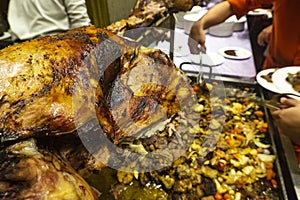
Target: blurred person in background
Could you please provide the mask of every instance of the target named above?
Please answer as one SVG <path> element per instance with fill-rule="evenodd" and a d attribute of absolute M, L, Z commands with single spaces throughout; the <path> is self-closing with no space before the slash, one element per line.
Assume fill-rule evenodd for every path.
<path fill-rule="evenodd" d="M 300 28 L 298 20 L 300 19 L 300 5 L 299 0 L 227 0 L 217 4 L 210 9 L 208 11 L 202 18 L 194 23 L 190 32 L 189 45 L 191 53 L 195 54 L 200 52 L 199 51 L 198 43 L 201 45 L 202 49 L 206 49 L 205 42 L 205 29 L 223 22 L 230 16 L 235 15 L 239 18 L 247 14 L 248 12 L 257 8 L 261 8 L 272 5 L 274 10 L 273 17 L 273 26 L 271 26 L 270 36 L 268 50 L 264 63 L 263 69 L 277 67 L 300 65 Z"/>
<path fill-rule="evenodd" d="M 270 41 L 273 28 L 273 27 L 274 26 L 270 25 L 268 26 L 261 31 L 258 35 L 257 42 L 260 46 L 264 46 L 268 45 Z"/>
<path fill-rule="evenodd" d="M 70 29 L 91 24 L 91 21 L 88 15 L 85 0 L 10 0 L 8 7 L 8 21 L 13 40 L 18 42 L 35 38 L 40 36 L 51 35 L 66 31 Z"/>

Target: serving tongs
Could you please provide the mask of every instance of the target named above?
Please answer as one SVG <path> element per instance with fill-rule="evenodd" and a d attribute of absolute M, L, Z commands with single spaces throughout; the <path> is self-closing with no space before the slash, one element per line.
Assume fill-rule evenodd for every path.
<path fill-rule="evenodd" d="M 270 109 L 276 110 L 282 108 L 282 104 L 280 103 L 280 99 L 283 97 L 287 98 L 291 98 L 299 100 L 300 96 L 300 95 L 299 95 L 292 93 L 279 93 L 281 94 L 277 94 L 273 95 L 271 99 L 269 100 L 264 100 L 260 98 L 250 99 L 250 101 L 255 103 L 261 106 L 264 106 Z"/>
<path fill-rule="evenodd" d="M 202 61 L 203 53 L 205 53 L 205 48 L 201 47 L 199 55 L 200 59 L 199 64 L 199 69 L 197 79 L 197 84 L 198 82 L 200 86 L 204 86 L 206 84 L 205 81 L 203 73 L 203 66 Z"/>

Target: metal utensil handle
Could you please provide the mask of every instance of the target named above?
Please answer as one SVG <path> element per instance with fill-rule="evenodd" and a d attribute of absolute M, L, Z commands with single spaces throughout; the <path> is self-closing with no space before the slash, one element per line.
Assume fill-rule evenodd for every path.
<path fill-rule="evenodd" d="M 293 98 L 291 97 L 293 96 L 298 98 L 296 99 L 300 98 L 300 95 L 293 93 L 281 93 L 273 96 L 276 96 L 277 100 L 279 101 L 281 97 Z"/>
<path fill-rule="evenodd" d="M 200 82 L 203 77 L 202 66 L 202 55 L 203 53 L 200 49 L 199 58 L 200 56 L 199 69 L 197 79 L 197 83 L 201 83 Z"/>

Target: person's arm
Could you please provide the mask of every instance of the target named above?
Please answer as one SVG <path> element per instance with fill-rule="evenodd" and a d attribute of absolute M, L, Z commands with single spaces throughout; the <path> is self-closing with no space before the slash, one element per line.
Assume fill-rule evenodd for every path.
<path fill-rule="evenodd" d="M 206 50 L 205 43 L 205 32 L 204 30 L 214 25 L 216 25 L 225 21 L 226 19 L 234 14 L 231 5 L 228 1 L 224 1 L 222 2 L 215 5 L 215 6 L 208 10 L 208 11 L 201 19 L 194 23 L 190 31 L 188 44 L 190 49 L 191 53 L 195 54 L 200 52 L 199 51 L 198 44 L 200 44 L 202 48 L 202 49 Z"/>
<path fill-rule="evenodd" d="M 70 28 L 74 28 L 86 25 L 90 25 L 91 23 L 91 21 L 88 15 L 86 4 L 85 0 L 64 0 L 65 5 L 69 20 L 70 26 Z"/>
<path fill-rule="evenodd" d="M 269 43 L 272 32 L 273 27 L 274 26 L 270 25 L 268 26 L 261 31 L 258 36 L 257 41 L 260 46 L 264 46 Z"/>
<path fill-rule="evenodd" d="M 272 114 L 273 117 L 280 133 L 288 136 L 294 144 L 300 145 L 300 101 L 298 101 L 294 99 L 290 99 L 282 98 L 281 101 L 283 108 L 279 110 L 274 111 Z"/>

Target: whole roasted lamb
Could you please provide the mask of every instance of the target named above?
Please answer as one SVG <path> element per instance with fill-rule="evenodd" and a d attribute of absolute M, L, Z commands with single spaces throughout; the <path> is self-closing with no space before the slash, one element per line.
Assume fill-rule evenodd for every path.
<path fill-rule="evenodd" d="M 8 47 L 0 51 L 0 64 L 1 68 L 0 87 L 0 128 L 1 148 L 4 155 L 9 153 L 12 160 L 3 160 L 0 172 L 5 178 L 1 178 L 0 195 L 2 191 L 4 196 L 21 195 L 14 190 L 10 192 L 9 187 L 1 188 L 4 185 L 11 184 L 10 174 L 18 180 L 28 181 L 33 184 L 32 180 L 23 179 L 23 175 L 16 173 L 18 165 L 8 163 L 17 161 L 18 163 L 25 158 L 18 153 L 23 148 L 30 160 L 38 154 L 45 152 L 55 157 L 56 153 L 51 154 L 51 150 L 45 144 L 41 150 L 26 147 L 23 142 L 28 138 L 40 139 L 69 134 L 75 137 L 87 137 L 90 132 L 107 137 L 112 143 L 117 144 L 128 136 L 147 134 L 151 130 L 164 124 L 165 120 L 177 113 L 187 110 L 191 107 L 193 93 L 189 86 L 190 81 L 172 62 L 167 55 L 157 49 L 148 49 L 121 38 L 104 29 L 89 26 L 78 28 L 61 34 L 36 39 Z M 33 168 L 26 173 L 36 173 Z M 12 170 L 7 171 L 6 166 L 10 166 Z M 32 142 L 25 142 L 27 144 L 36 143 Z M 19 150 L 13 151 L 6 148 Z M 38 160 L 44 157 L 38 156 Z M 95 130 L 95 126 L 100 128 Z M 87 151 L 83 148 L 83 152 Z"/>
<path fill-rule="evenodd" d="M 61 34 L 39 38 L 33 40 L 10 46 L 0 51 L 0 198 L 8 199 L 97 199 L 100 194 L 88 185 L 83 178 L 77 174 L 79 169 L 97 170 L 104 166 L 91 153 L 101 152 L 102 141 L 93 141 L 92 135 L 106 138 L 114 144 L 118 144 L 128 136 L 146 137 L 149 132 L 153 134 L 158 129 L 171 117 L 180 112 L 188 111 L 194 102 L 189 79 L 173 63 L 166 54 L 159 50 L 145 48 L 136 43 L 122 38 L 114 34 L 134 27 L 151 25 L 150 21 L 155 21 L 160 14 L 166 12 L 161 9 L 160 1 L 138 1 L 132 15 L 127 22 L 134 16 L 139 16 L 142 20 L 143 13 L 150 16 L 145 9 L 156 8 L 150 5 L 160 5 L 158 10 L 154 9 L 155 18 L 146 17 L 147 23 L 137 23 L 133 26 L 120 26 L 116 23 L 103 29 L 90 26 L 77 28 Z M 82 137 L 98 145 L 89 152 L 81 142 Z M 162 6 L 169 6 L 166 11 L 171 12 L 172 6 L 181 4 L 170 1 Z M 185 11 L 193 6 L 191 2 L 183 6 Z M 110 152 L 106 152 L 107 158 L 110 159 Z"/>
<path fill-rule="evenodd" d="M 0 51 L 0 63 L 2 74 L 0 78 L 0 109 L 1 113 L 0 120 L 0 136 L 2 142 L 28 137 L 34 135 L 59 135 L 73 132 L 79 127 L 96 118 L 109 138 L 116 143 L 129 132 L 124 130 L 129 130 L 132 122 L 138 123 L 150 123 L 146 115 L 151 112 L 156 113 L 157 104 L 163 104 L 169 116 L 175 113 L 191 95 L 186 83 L 188 79 L 175 66 L 166 54 L 156 49 L 148 49 L 141 47 L 137 47 L 135 43 L 129 42 L 105 30 L 90 26 L 75 29 L 59 35 L 45 37 L 11 46 Z M 149 113 L 140 111 L 147 108 Z M 145 97 L 150 97 L 156 101 L 153 101 Z M 131 106 L 127 109 L 129 100 Z M 120 128 L 124 123 L 128 125 Z"/>

